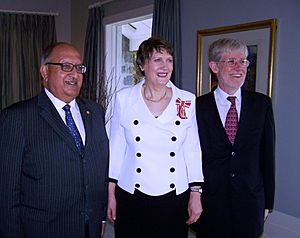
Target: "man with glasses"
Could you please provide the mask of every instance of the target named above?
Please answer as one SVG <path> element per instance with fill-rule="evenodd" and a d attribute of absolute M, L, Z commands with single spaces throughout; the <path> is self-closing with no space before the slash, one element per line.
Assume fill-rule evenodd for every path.
<path fill-rule="evenodd" d="M 197 233 L 197 238 L 257 238 L 262 235 L 264 223 L 269 213 L 273 208 L 275 184 L 274 160 L 275 154 L 275 130 L 272 106 L 270 98 L 260 93 L 247 91 L 241 88 L 244 83 L 249 63 L 247 59 L 248 53 L 246 44 L 238 40 L 232 39 L 221 39 L 212 43 L 209 49 L 209 67 L 216 76 L 218 81 L 218 86 L 207 94 L 197 98 L 196 109 L 199 134 L 202 151 L 202 157 L 204 180 L 201 197 L 203 212 L 194 227 Z"/>
<path fill-rule="evenodd" d="M 106 220 L 107 198 L 108 156 L 108 141 L 105 129 L 104 112 L 101 106 L 91 101 L 78 97 L 86 68 L 82 63 L 80 53 L 70 44 L 61 42 L 50 46 L 43 52 L 40 71 L 44 88 L 38 96 L 11 106 L 4 110 L 0 116 L 0 215 L 0 238 L 14 237 L 19 238 L 23 237 L 38 238 L 44 237 L 71 238 L 99 238 L 103 235 L 102 222 Z"/>

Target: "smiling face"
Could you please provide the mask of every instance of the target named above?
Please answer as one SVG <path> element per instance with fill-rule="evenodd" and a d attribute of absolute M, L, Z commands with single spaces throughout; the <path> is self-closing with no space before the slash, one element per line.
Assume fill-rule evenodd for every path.
<path fill-rule="evenodd" d="M 76 98 L 79 94 L 82 84 L 83 79 L 83 75 L 77 72 L 75 68 L 70 72 L 63 71 L 59 65 L 47 65 L 43 64 L 40 69 L 41 74 L 43 78 L 43 83 L 44 87 L 48 89 L 54 96 L 63 101 L 67 103 L 71 101 Z M 55 47 L 50 55 L 48 62 L 57 63 L 70 63 L 76 65 L 81 64 L 81 58 L 79 52 L 75 48 L 70 45 L 62 44 Z"/>
<path fill-rule="evenodd" d="M 161 85 L 166 85 L 170 79 L 172 74 L 173 68 L 173 58 L 167 51 L 163 49 L 159 52 L 158 51 L 154 49 L 152 55 L 148 58 L 150 59 L 146 59 L 144 65 L 139 67 L 143 71 L 145 75 L 145 79 L 147 82 L 156 86 Z"/>
<path fill-rule="evenodd" d="M 221 58 L 219 62 L 217 62 L 213 61 L 209 62 L 209 65 L 212 71 L 212 72 L 216 74 L 218 79 L 218 86 L 225 92 L 230 95 L 233 95 L 243 84 L 245 80 L 247 71 L 247 66 L 244 65 L 238 62 L 237 62 L 232 66 L 228 66 L 226 62 L 224 62 L 225 60 L 230 59 L 234 59 L 241 60 L 246 59 L 246 56 L 245 51 L 241 50 L 234 50 L 232 51 L 223 53 Z"/>

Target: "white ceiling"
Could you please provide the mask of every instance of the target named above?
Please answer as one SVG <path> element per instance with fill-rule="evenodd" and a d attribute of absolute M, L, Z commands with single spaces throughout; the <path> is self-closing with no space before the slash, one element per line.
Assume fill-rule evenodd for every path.
<path fill-rule="evenodd" d="M 130 40 L 147 39 L 151 36 L 152 22 L 152 18 L 144 20 L 135 22 L 134 22 L 127 24 L 122 25 L 122 34 L 128 38 Z"/>

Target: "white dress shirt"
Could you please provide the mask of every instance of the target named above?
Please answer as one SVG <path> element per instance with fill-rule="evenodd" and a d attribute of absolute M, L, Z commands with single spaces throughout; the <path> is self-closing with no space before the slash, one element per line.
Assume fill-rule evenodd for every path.
<path fill-rule="evenodd" d="M 227 97 L 231 96 L 235 96 L 236 98 L 236 107 L 238 115 L 238 121 L 240 117 L 241 105 L 242 100 L 241 95 L 241 89 L 239 89 L 232 95 L 230 95 L 224 92 L 221 88 L 217 87 L 214 92 L 214 95 L 216 103 L 221 120 L 224 127 L 225 127 L 225 122 L 228 111 L 231 105 L 231 103 L 228 99 L 227 101 Z"/>

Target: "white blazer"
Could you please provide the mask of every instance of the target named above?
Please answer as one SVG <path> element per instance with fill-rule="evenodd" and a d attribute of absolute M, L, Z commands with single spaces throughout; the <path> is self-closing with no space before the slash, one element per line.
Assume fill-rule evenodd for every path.
<path fill-rule="evenodd" d="M 134 193 L 135 188 L 146 194 L 154 196 L 162 195 L 176 189 L 176 194 L 180 194 L 188 189 L 189 183 L 198 182 L 203 182 L 202 165 L 202 157 L 195 114 L 195 96 L 191 93 L 179 89 L 169 81 L 168 86 L 172 88 L 173 95 L 169 104 L 163 113 L 156 119 L 145 104 L 142 94 L 142 87 L 145 81 L 142 81 L 135 86 L 128 88 L 124 88 L 117 93 L 111 121 L 110 136 L 110 158 L 109 177 L 118 181 L 118 186 L 132 194 Z M 181 107 L 176 104 L 176 100 L 180 105 L 186 105 Z M 177 114 L 180 109 L 181 117 Z"/>

